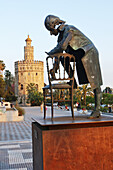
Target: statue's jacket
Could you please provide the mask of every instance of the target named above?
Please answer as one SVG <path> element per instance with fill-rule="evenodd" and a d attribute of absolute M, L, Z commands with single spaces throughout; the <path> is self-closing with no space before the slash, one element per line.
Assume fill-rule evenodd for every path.
<path fill-rule="evenodd" d="M 82 32 L 75 27 L 70 25 L 61 25 L 61 27 L 59 27 L 60 33 L 59 32 L 58 42 L 57 46 L 49 52 L 49 55 L 56 54 L 54 53 L 59 53 L 64 51 L 68 52 L 68 47 L 70 46 L 73 50 L 77 50 L 80 49 L 84 50 L 85 54 L 81 59 L 76 58 L 76 64 L 77 72 L 78 76 L 79 84 L 83 84 L 90 83 L 90 84 L 93 90 L 94 89 L 100 87 L 103 83 L 102 84 L 102 79 L 100 67 L 99 60 L 99 55 L 97 50 L 92 41 L 87 38 Z M 87 78 L 85 77 L 83 71 L 87 76 Z M 83 66 L 84 68 L 84 69 L 82 68 Z"/>

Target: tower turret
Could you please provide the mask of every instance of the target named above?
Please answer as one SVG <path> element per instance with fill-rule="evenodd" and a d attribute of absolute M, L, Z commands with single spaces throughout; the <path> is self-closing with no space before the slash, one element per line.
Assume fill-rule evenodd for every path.
<path fill-rule="evenodd" d="M 28 61 L 32 60 L 30 61 L 34 60 L 34 47 L 32 46 L 31 45 L 32 40 L 29 38 L 29 34 L 28 37 L 25 41 L 26 41 L 26 46 L 24 46 L 24 60 Z"/>

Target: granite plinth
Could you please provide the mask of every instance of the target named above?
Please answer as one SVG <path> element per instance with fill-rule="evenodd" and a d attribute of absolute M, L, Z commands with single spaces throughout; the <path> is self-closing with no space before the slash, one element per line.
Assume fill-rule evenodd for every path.
<path fill-rule="evenodd" d="M 46 120 L 34 118 L 34 121 L 32 125 L 33 150 L 33 169 L 36 170 L 75 170 L 73 169 L 82 170 L 101 170 L 99 169 L 106 170 L 113 170 L 113 117 L 111 116 L 104 115 L 100 117 L 102 118 L 92 120 L 88 119 L 87 120 L 87 116 L 79 116 L 74 120 L 70 117 L 60 117 L 54 118 L 52 122 L 50 118 Z"/>

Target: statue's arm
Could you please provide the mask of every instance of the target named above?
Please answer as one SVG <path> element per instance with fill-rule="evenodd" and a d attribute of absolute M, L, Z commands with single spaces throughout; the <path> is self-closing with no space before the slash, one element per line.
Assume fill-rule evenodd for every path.
<path fill-rule="evenodd" d="M 65 51 L 67 47 L 69 43 L 69 42 L 72 38 L 72 33 L 71 32 L 67 32 L 63 38 L 57 45 L 56 47 L 49 52 L 48 51 L 48 55 L 52 55 L 56 53 L 60 53 L 64 51 L 64 49 Z"/>

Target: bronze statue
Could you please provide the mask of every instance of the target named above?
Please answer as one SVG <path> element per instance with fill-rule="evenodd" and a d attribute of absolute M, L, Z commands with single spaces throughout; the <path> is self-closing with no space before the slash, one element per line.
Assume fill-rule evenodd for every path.
<path fill-rule="evenodd" d="M 100 108 L 101 94 L 101 90 L 100 86 L 102 85 L 102 79 L 100 67 L 99 62 L 99 56 L 98 52 L 96 48 L 90 39 L 85 36 L 80 30 L 75 27 L 71 25 L 66 25 L 65 22 L 66 21 L 60 20 L 60 18 L 53 15 L 48 15 L 45 20 L 45 27 L 49 30 L 51 35 L 55 35 L 55 36 L 59 35 L 58 38 L 58 45 L 49 52 L 45 52 L 49 55 L 52 55 L 56 53 L 61 53 L 64 51 L 75 56 L 76 63 L 76 67 L 79 83 L 80 84 L 85 84 L 90 83 L 91 87 L 94 91 L 95 101 L 95 108 L 93 112 L 91 114 L 89 118 L 96 118 L 100 117 Z M 56 58 L 56 63 L 54 63 L 55 71 L 57 71 L 57 60 Z M 76 81 L 75 79 L 75 87 L 77 86 Z M 69 65 L 67 60 L 65 64 Z M 62 65 L 64 65 L 64 63 L 62 60 Z M 55 27 L 58 25 L 58 26 L 56 29 Z M 53 75 L 54 77 L 54 73 L 53 71 Z M 52 74 L 52 69 L 51 72 Z"/>

